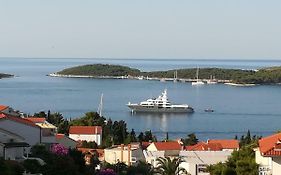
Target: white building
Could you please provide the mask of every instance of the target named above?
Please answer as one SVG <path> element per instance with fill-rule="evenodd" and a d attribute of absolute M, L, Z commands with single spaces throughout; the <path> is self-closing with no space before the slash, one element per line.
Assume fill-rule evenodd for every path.
<path fill-rule="evenodd" d="M 37 123 L 29 119 L 13 116 L 7 115 L 2 113 L 1 115 L 0 113 L 0 129 L 2 129 L 18 135 L 24 138 L 24 142 L 28 143 L 31 147 L 34 145 L 39 144 L 43 144 L 47 146 L 47 149 L 51 144 L 56 143 L 55 136 L 56 131 L 56 127 L 51 124 L 47 123 L 49 122 Z M 41 118 L 40 120 L 45 120 L 45 118 Z"/>
<path fill-rule="evenodd" d="M 143 150 L 143 152 L 146 162 L 150 164 L 154 167 L 157 167 L 157 163 L 158 163 L 157 159 L 162 157 L 163 159 L 165 156 L 165 151 L 151 151 Z"/>
<path fill-rule="evenodd" d="M 24 158 L 24 156 L 27 156 L 28 154 L 28 149 L 25 148 L 28 148 L 30 145 L 28 143 L 24 142 L 24 138 L 16 134 L 3 129 L 0 129 L 0 157 L 2 157 L 6 160 L 20 160 Z"/>
<path fill-rule="evenodd" d="M 231 139 L 229 140 L 209 140 L 206 142 L 199 142 L 196 144 L 191 146 L 187 146 L 186 145 L 185 150 L 181 151 L 179 155 L 183 157 L 184 161 L 180 166 L 186 169 L 186 171 L 190 173 L 192 175 L 210 175 L 206 171 L 207 166 L 219 163 L 220 162 L 224 162 L 230 157 L 232 152 L 239 149 L 239 144 L 237 140 L 233 140 Z"/>
<path fill-rule="evenodd" d="M 265 137 L 259 140 L 259 147 L 255 149 L 255 155 L 256 163 L 259 164 L 259 175 L 280 175 L 281 169 L 281 133 L 278 133 L 267 137 Z"/>
<path fill-rule="evenodd" d="M 31 146 L 42 143 L 42 141 L 41 128 L 32 122 L 27 120 L 20 117 L 11 116 L 3 114 L 0 114 L 0 129 L 2 129 L 12 133 L 16 134 L 25 140 L 23 141 L 27 143 Z"/>
<path fill-rule="evenodd" d="M 128 165 L 131 165 L 136 163 L 141 160 L 144 160 L 144 156 L 140 145 L 139 143 L 130 143 L 132 144 L 124 145 L 124 144 L 113 146 L 109 148 L 104 149 L 104 157 L 105 161 L 111 164 L 115 164 L 119 162 L 122 162 Z"/>
<path fill-rule="evenodd" d="M 53 125 L 46 121 L 46 118 L 29 117 L 27 118 L 23 118 L 25 119 L 32 122 L 39 127 L 40 127 L 41 131 L 41 143 L 47 145 L 45 146 L 50 147 L 52 144 L 57 143 L 56 139 L 57 127 Z"/>
<path fill-rule="evenodd" d="M 177 157 L 179 154 L 180 150 L 182 150 L 182 146 L 176 141 L 169 141 L 167 142 L 153 142 L 145 149 L 148 151 L 164 151 L 165 158 L 166 157 Z"/>
<path fill-rule="evenodd" d="M 225 162 L 231 154 L 234 151 L 189 151 L 183 150 L 185 151 L 181 151 L 179 155 L 180 156 L 182 157 L 184 162 L 181 163 L 180 166 L 181 167 L 185 169 L 186 169 L 186 171 L 192 175 L 208 175 L 210 174 L 205 172 L 207 166 L 210 165 L 216 164 L 220 162 Z"/>
<path fill-rule="evenodd" d="M 102 139 L 102 127 L 100 126 L 70 126 L 69 133 L 69 137 L 74 140 L 77 141 L 88 141 L 86 142 L 94 141 L 99 145 L 101 145 Z"/>

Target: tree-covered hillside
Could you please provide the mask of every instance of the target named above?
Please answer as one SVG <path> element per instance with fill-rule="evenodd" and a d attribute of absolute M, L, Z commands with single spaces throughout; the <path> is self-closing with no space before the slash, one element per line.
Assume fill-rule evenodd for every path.
<path fill-rule="evenodd" d="M 196 72 L 197 68 L 192 68 L 172 70 L 163 71 L 141 72 L 140 70 L 132 68 L 126 66 L 103 64 L 94 64 L 92 65 L 86 65 L 69 68 L 63 70 L 57 73 L 63 75 L 75 75 L 98 76 L 96 77 L 105 76 L 138 76 L 164 78 L 173 78 L 176 71 L 177 71 L 178 78 L 191 79 L 196 78 Z M 266 68 L 255 71 L 253 70 L 231 69 L 215 68 L 199 68 L 199 79 L 208 79 L 212 76 L 220 80 L 230 80 L 234 83 L 241 83 L 241 84 L 245 83 L 250 84 L 248 83 L 257 84 L 272 84 L 281 83 L 281 67 L 269 67 L 271 68 Z"/>
<path fill-rule="evenodd" d="M 85 65 L 69 68 L 63 70 L 59 72 L 58 73 L 58 74 L 67 75 L 78 75 L 97 76 L 119 76 L 130 75 L 135 76 L 140 74 L 140 70 L 136 69 L 134 69 L 124 66 L 117 65 L 101 64 L 95 64 L 91 65 Z"/>

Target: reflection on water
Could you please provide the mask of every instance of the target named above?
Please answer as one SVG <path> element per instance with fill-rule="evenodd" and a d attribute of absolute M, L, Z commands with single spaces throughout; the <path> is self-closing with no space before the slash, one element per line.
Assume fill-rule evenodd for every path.
<path fill-rule="evenodd" d="M 144 118 L 148 125 L 153 126 L 159 125 L 159 124 L 161 125 L 156 127 L 160 129 L 158 130 L 161 132 L 165 132 L 165 133 L 169 131 L 168 124 L 169 120 L 172 118 L 176 120 L 178 119 L 176 118 L 190 117 L 194 114 L 192 113 L 151 113 L 139 112 L 137 113 L 131 113 L 132 117 Z"/>

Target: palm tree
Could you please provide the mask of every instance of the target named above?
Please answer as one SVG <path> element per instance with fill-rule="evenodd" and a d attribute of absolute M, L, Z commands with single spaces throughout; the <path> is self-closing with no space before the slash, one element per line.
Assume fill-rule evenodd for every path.
<path fill-rule="evenodd" d="M 184 175 L 182 174 L 188 175 L 188 174 L 184 168 L 179 167 L 180 163 L 184 161 L 182 159 L 181 157 L 177 158 L 174 158 L 172 159 L 168 157 L 165 158 L 161 157 L 157 159 L 157 166 L 156 171 L 158 174 L 165 175 Z"/>

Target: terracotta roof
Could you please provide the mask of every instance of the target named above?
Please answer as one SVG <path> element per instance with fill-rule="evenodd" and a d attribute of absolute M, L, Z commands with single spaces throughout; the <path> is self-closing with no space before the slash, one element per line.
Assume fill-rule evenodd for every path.
<path fill-rule="evenodd" d="M 96 152 L 100 155 L 104 155 L 104 149 L 100 149 L 86 148 L 77 148 L 77 150 L 82 152 L 83 153 L 87 153 L 88 152 L 92 153 Z"/>
<path fill-rule="evenodd" d="M 281 143 L 281 133 L 278 133 L 267 137 L 265 137 L 259 140 L 259 146 L 261 154 L 261 155 L 266 156 L 281 156 L 281 151 L 280 147 Z"/>
<path fill-rule="evenodd" d="M 0 119 L 6 119 L 14 121 L 20 123 L 28 125 L 34 127 L 40 127 L 38 126 L 34 123 L 30 121 L 20 117 L 17 117 L 4 114 L 0 114 Z"/>
<path fill-rule="evenodd" d="M 29 117 L 25 118 L 25 119 L 30 121 L 34 123 L 44 123 L 46 120 L 46 118 L 32 117 Z"/>
<path fill-rule="evenodd" d="M 64 138 L 65 135 L 63 134 L 56 134 L 56 139 L 60 139 Z"/>
<path fill-rule="evenodd" d="M 181 145 L 177 142 L 172 141 L 170 142 L 153 142 L 153 143 L 157 149 L 158 150 L 181 150 Z"/>
<path fill-rule="evenodd" d="M 102 127 L 100 126 L 70 126 L 69 133 L 70 134 L 101 134 L 102 132 Z"/>
<path fill-rule="evenodd" d="M 212 143 L 198 142 L 197 144 L 190 146 L 186 146 L 185 149 L 189 151 L 221 151 L 222 149 L 222 145 L 219 143 Z"/>
<path fill-rule="evenodd" d="M 9 106 L 0 105 L 0 111 L 2 111 L 8 108 Z"/>
<path fill-rule="evenodd" d="M 214 139 L 212 140 L 208 140 L 207 143 L 216 143 L 221 144 L 223 150 L 224 149 L 237 149 L 239 148 L 239 144 L 238 140 L 232 139 L 218 140 Z"/>

